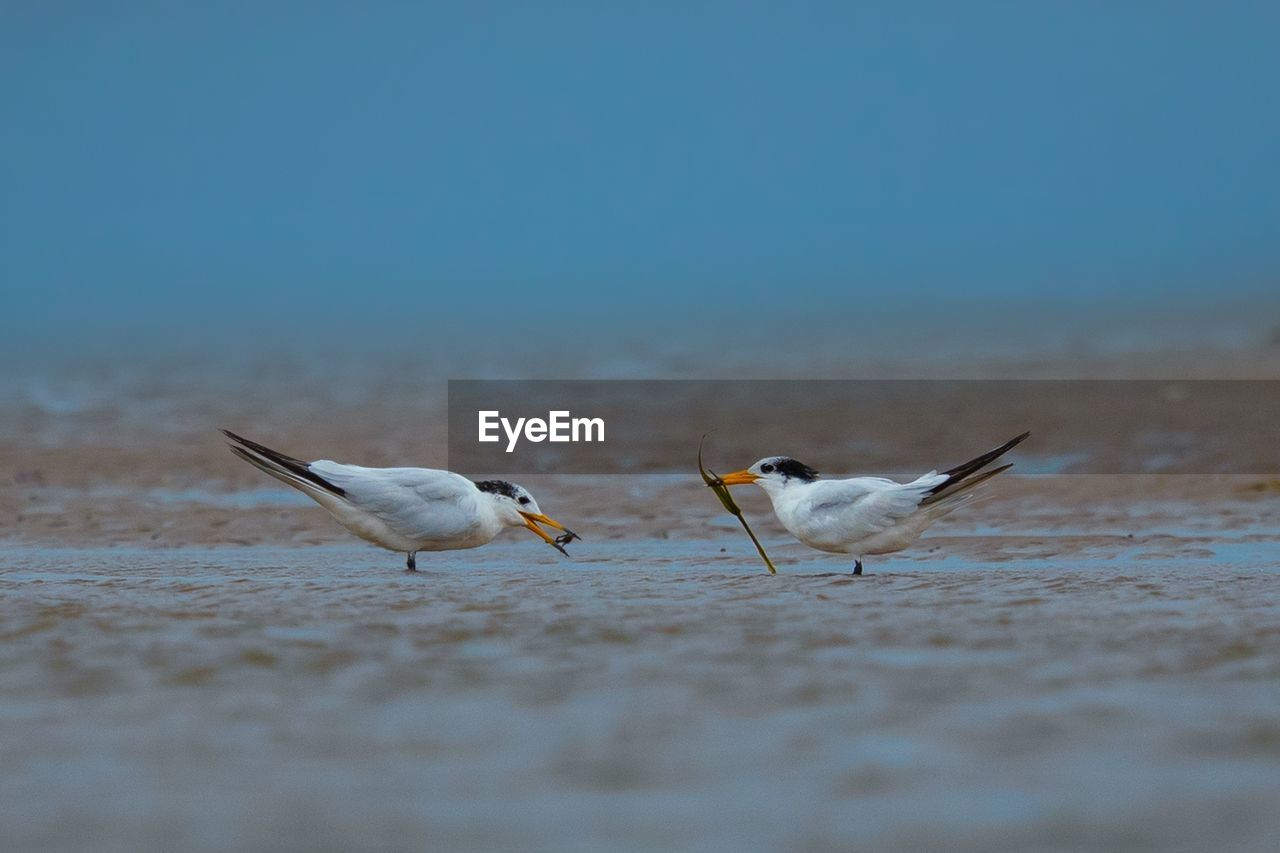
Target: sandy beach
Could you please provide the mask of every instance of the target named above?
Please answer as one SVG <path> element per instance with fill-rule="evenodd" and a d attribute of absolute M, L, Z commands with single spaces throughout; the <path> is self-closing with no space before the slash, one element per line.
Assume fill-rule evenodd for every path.
<path fill-rule="evenodd" d="M 868 576 L 850 578 L 848 561 L 788 542 L 762 495 L 746 490 L 740 500 L 782 570 L 772 578 L 693 473 L 522 476 L 547 510 L 582 533 L 570 561 L 517 531 L 480 550 L 421 557 L 419 576 L 403 574 L 401 558 L 355 541 L 311 503 L 226 454 L 213 427 L 234 424 L 286 450 L 376 464 L 429 463 L 443 451 L 441 382 L 405 387 L 311 382 L 304 376 L 83 375 L 10 381 L 3 413 L 0 572 L 0 751 L 5 834 L 14 849 L 383 849 L 411 838 L 432 849 L 874 849 L 1269 850 L 1280 828 L 1273 805 L 1280 754 L 1280 533 L 1275 524 L 1280 478 L 1264 474 L 1007 474 L 983 501 L 943 520 L 910 551 L 868 561 Z M 1224 359 L 1221 373 L 1267 379 L 1271 354 L 1244 366 Z"/>

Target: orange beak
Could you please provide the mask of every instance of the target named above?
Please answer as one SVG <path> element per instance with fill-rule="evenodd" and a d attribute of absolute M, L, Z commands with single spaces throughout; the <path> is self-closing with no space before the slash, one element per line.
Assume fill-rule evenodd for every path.
<path fill-rule="evenodd" d="M 574 539 L 581 539 L 578 535 L 569 530 L 560 523 L 543 514 L 538 514 L 519 511 L 524 521 L 524 526 L 536 534 L 545 541 L 567 556 L 569 555 L 563 546 Z M 539 527 L 538 523 L 545 524 L 557 529 L 564 531 L 564 535 L 557 538 L 552 537 Z"/>
<path fill-rule="evenodd" d="M 531 522 L 536 522 L 550 526 L 557 529 L 567 531 L 567 529 L 560 523 L 543 514 L 538 514 L 519 511 L 520 515 L 524 517 L 526 526 L 537 531 L 537 527 Z"/>
<path fill-rule="evenodd" d="M 760 479 L 758 475 L 752 473 L 745 469 L 725 475 L 721 478 L 721 483 L 727 486 L 751 484 Z"/>

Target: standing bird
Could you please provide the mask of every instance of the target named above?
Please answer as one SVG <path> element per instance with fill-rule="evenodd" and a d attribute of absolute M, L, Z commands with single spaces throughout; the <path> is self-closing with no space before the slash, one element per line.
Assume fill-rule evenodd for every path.
<path fill-rule="evenodd" d="M 722 477 L 721 482 L 728 486 L 756 483 L 765 490 L 782 525 L 801 542 L 821 551 L 855 555 L 854 575 L 862 575 L 862 557 L 897 552 L 909 546 L 935 521 L 967 502 L 973 496 L 973 489 L 1013 465 L 1006 464 L 986 472 L 979 472 L 1030 435 L 1028 431 L 972 460 L 940 473 L 932 471 L 907 484 L 875 476 L 823 481 L 817 471 L 790 457 L 779 456 L 764 458 L 748 468 Z"/>
<path fill-rule="evenodd" d="M 450 471 L 418 468 L 370 468 L 321 460 L 309 463 L 286 455 L 223 429 L 232 452 L 259 469 L 311 497 L 353 534 L 378 546 L 407 555 L 407 570 L 416 572 L 416 554 L 420 551 L 438 551 L 474 548 L 490 542 L 507 527 L 526 527 L 567 556 L 563 546 L 579 536 L 542 513 L 529 491 L 518 485 L 502 480 L 475 482 Z M 537 525 L 543 524 L 564 532 L 554 539 Z"/>

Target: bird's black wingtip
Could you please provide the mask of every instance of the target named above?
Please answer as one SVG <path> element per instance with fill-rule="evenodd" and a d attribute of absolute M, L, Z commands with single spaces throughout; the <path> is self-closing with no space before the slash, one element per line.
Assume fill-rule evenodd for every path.
<path fill-rule="evenodd" d="M 1003 454 L 1023 442 L 1031 435 L 1031 431 L 1025 431 L 1009 440 L 991 452 L 994 455 L 990 458 L 995 458 Z"/>

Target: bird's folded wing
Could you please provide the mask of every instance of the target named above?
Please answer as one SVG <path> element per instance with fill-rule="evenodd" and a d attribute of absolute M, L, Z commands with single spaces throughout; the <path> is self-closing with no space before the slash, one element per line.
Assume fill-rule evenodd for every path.
<path fill-rule="evenodd" d="M 310 464 L 315 472 L 344 489 L 349 503 L 381 521 L 398 534 L 415 539 L 445 539 L 463 536 L 481 523 L 476 512 L 479 494 L 473 483 L 460 475 L 448 471 L 418 468 L 367 468 L 322 460 Z"/>
<path fill-rule="evenodd" d="M 865 477 L 840 480 L 820 481 L 814 484 L 808 508 L 812 518 L 831 528 L 842 528 L 853 538 L 887 530 L 918 511 L 932 481 L 927 475 L 919 480 L 904 484 L 886 479 Z"/>

